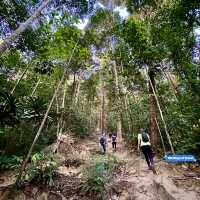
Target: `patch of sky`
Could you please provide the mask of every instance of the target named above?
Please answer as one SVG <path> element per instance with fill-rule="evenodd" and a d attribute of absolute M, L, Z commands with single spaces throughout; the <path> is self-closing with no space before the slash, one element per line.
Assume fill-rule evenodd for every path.
<path fill-rule="evenodd" d="M 81 30 L 84 30 L 89 23 L 90 21 L 91 16 L 93 16 L 97 10 L 102 9 L 102 8 L 105 9 L 105 6 L 99 2 L 97 2 L 94 0 L 89 0 L 88 3 L 88 13 L 84 18 L 79 20 L 79 23 L 75 23 L 74 25 Z"/>
<path fill-rule="evenodd" d="M 93 4 L 92 5 L 91 1 L 88 1 L 88 15 L 86 16 L 82 19 L 80 19 L 80 22 L 75 24 L 75 26 L 81 30 L 84 30 L 86 28 L 90 21 L 91 16 L 93 16 L 97 10 L 102 9 L 110 9 L 108 8 L 109 7 L 111 7 L 113 8 L 113 12 L 115 12 L 119 13 L 119 17 L 120 16 L 122 20 L 126 20 L 129 17 L 130 13 L 128 12 L 126 7 L 122 6 L 118 6 L 114 8 L 108 4 L 108 5 L 109 6 L 107 7 L 106 7 L 101 3 L 98 1 L 94 2 L 96 1 L 92 0 Z"/>
<path fill-rule="evenodd" d="M 127 8 L 122 6 L 119 6 L 115 8 L 114 11 L 114 12 L 118 12 L 121 18 L 123 19 L 127 19 L 128 18 L 130 14 L 127 10 Z"/>
<path fill-rule="evenodd" d="M 75 24 L 76 27 L 81 30 L 84 30 L 88 23 L 89 19 L 88 18 L 84 18 L 86 19 L 80 20 L 80 22 Z"/>
<path fill-rule="evenodd" d="M 196 28 L 194 32 L 196 33 L 194 34 L 198 36 L 199 34 L 200 36 L 200 27 L 199 27 L 197 28 Z"/>

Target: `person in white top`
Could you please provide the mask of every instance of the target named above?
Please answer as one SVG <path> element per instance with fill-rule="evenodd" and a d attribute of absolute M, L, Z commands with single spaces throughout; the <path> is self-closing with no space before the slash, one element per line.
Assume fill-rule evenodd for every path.
<path fill-rule="evenodd" d="M 145 132 L 143 128 L 142 129 L 141 127 L 140 132 L 138 135 L 138 150 L 141 149 L 145 157 L 147 163 L 150 170 L 153 170 L 154 168 L 153 156 L 153 152 L 151 147 L 150 138 L 149 134 Z"/>

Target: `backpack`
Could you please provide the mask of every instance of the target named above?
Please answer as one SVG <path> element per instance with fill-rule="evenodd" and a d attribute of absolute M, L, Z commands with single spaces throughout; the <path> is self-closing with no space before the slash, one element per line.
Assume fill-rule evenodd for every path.
<path fill-rule="evenodd" d="M 145 132 L 143 132 L 142 135 L 142 141 L 146 143 L 147 142 L 149 142 L 149 137 L 147 133 Z"/>
<path fill-rule="evenodd" d="M 105 141 L 104 137 L 101 137 L 100 140 L 100 144 L 103 145 L 104 145 Z"/>
<path fill-rule="evenodd" d="M 115 135 L 113 135 L 112 138 L 112 142 L 116 142 L 116 140 L 117 136 Z"/>

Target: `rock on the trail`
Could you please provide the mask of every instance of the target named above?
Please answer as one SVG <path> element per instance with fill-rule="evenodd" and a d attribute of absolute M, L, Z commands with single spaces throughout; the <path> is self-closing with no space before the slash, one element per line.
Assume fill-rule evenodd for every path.
<path fill-rule="evenodd" d="M 177 187 L 173 182 L 172 180 L 171 180 L 167 177 L 159 177 L 155 179 L 154 178 L 154 183 L 156 187 L 158 194 L 159 198 L 163 200 L 198 200 L 197 194 L 195 192 L 191 191 L 186 191 L 182 189 Z"/>

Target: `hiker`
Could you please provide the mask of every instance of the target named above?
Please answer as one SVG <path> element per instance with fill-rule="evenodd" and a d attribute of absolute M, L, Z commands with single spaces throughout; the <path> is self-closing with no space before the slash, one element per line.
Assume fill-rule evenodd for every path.
<path fill-rule="evenodd" d="M 100 139 L 100 143 L 103 149 L 104 153 L 106 153 L 106 150 L 107 140 L 105 132 L 104 135 L 103 133 Z"/>
<path fill-rule="evenodd" d="M 111 139 L 112 137 L 112 147 L 115 152 L 116 150 L 117 138 L 117 134 L 115 133 L 113 133 Z"/>
<path fill-rule="evenodd" d="M 142 129 L 141 127 L 140 132 L 138 135 L 138 151 L 141 147 L 141 149 L 145 157 L 146 161 L 148 165 L 149 170 L 153 170 L 154 172 L 154 170 L 153 153 L 150 141 L 150 137 L 148 133 L 145 132 L 143 128 Z"/>

